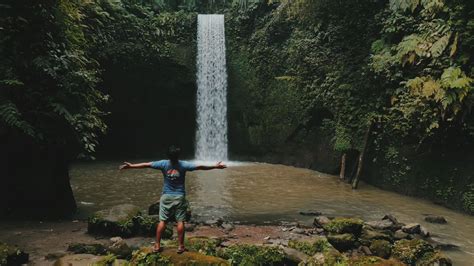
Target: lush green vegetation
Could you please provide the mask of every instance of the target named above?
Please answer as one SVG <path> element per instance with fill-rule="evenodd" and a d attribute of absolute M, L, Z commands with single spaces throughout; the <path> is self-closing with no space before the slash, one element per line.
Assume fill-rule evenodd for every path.
<path fill-rule="evenodd" d="M 162 103 L 162 109 L 153 109 L 151 101 L 143 102 L 161 95 L 174 95 L 188 100 L 179 107 L 186 110 L 184 116 L 192 120 L 193 88 L 196 12 L 225 12 L 228 49 L 231 153 L 262 158 L 271 154 L 286 157 L 295 153 L 292 163 L 337 173 L 340 161 L 344 161 L 342 177 L 350 181 L 360 178 L 378 185 L 405 193 L 427 197 L 474 213 L 474 178 L 472 174 L 474 119 L 472 112 L 474 67 L 471 52 L 474 47 L 474 2 L 467 0 L 338 0 L 288 0 L 272 1 L 250 0 L 219 1 L 191 0 L 103 0 L 45 1 L 7 0 L 0 4 L 0 134 L 7 148 L 0 152 L 5 158 L 22 143 L 32 143 L 34 149 L 64 149 L 65 164 L 78 157 L 92 158 L 101 138 L 107 131 L 107 126 L 123 128 L 140 123 L 136 117 L 143 113 L 173 113 L 173 103 Z M 151 87 L 152 82 L 161 84 L 155 94 L 134 88 Z M 10 180 L 19 180 L 32 174 L 12 171 Z M 157 130 L 144 130 L 143 148 Z M 122 139 L 110 133 L 101 139 L 111 147 L 121 142 L 111 142 L 109 137 Z M 22 155 L 9 161 L 11 168 L 18 167 L 19 161 Z"/>
<path fill-rule="evenodd" d="M 307 149 L 299 158 L 314 157 L 305 165 L 336 172 L 340 166 L 333 161 L 333 168 L 325 168 L 314 153 L 322 148 L 321 140 L 326 143 L 330 142 L 332 147 L 324 150 L 326 157 L 347 158 L 344 177 L 350 181 L 359 176 L 373 183 L 402 192 L 431 198 L 472 212 L 473 179 L 469 165 L 473 157 L 469 150 L 473 144 L 474 122 L 471 107 L 473 103 L 473 62 L 470 52 L 473 47 L 473 3 L 469 1 L 307 1 L 283 1 L 278 5 L 253 5 L 245 11 L 235 10 L 229 18 L 231 89 L 232 110 L 240 110 L 231 114 L 235 135 L 240 137 L 239 147 L 245 147 L 242 153 L 280 153 L 283 157 Z"/>

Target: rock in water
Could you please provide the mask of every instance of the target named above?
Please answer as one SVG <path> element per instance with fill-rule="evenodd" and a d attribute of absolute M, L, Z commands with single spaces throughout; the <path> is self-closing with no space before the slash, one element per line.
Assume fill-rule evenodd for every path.
<path fill-rule="evenodd" d="M 410 235 L 404 232 L 400 229 L 401 230 L 397 230 L 394 234 L 394 238 L 397 240 L 406 239 L 408 239 Z"/>
<path fill-rule="evenodd" d="M 312 210 L 308 210 L 304 211 L 300 211 L 299 214 L 305 216 L 318 216 L 322 214 L 321 212 Z"/>
<path fill-rule="evenodd" d="M 447 222 L 447 221 L 443 216 L 429 215 L 425 217 L 424 220 L 431 223 L 446 224 Z"/>
<path fill-rule="evenodd" d="M 402 240 L 395 242 L 392 253 L 393 257 L 394 257 L 409 265 L 439 265 L 448 266 L 452 265 L 451 260 L 438 251 L 434 250 L 434 249 L 430 244 L 423 240 L 419 239 L 414 239 L 412 240 Z"/>
<path fill-rule="evenodd" d="M 393 241 L 392 237 L 388 234 L 381 232 L 376 231 L 372 229 L 369 227 L 365 227 L 362 232 L 361 237 L 360 235 L 359 242 L 363 245 L 370 246 L 373 241 L 376 240 L 385 240 L 389 242 L 393 242 Z"/>
<path fill-rule="evenodd" d="M 402 227 L 402 231 L 409 234 L 420 234 L 421 232 L 421 228 L 420 224 L 416 223 L 410 223 L 412 224 L 408 224 Z"/>
<path fill-rule="evenodd" d="M 314 220 L 313 225 L 316 227 L 321 228 L 325 225 L 329 223 L 331 221 L 328 217 L 324 216 L 317 216 Z"/>
<path fill-rule="evenodd" d="M 129 237 L 133 235 L 137 229 L 134 222 L 133 217 L 140 215 L 140 209 L 136 206 L 129 204 L 123 204 L 115 206 L 110 209 L 97 212 L 88 220 L 88 232 L 94 234 L 113 236 Z"/>
<path fill-rule="evenodd" d="M 391 229 L 394 225 L 394 223 L 390 220 L 386 219 L 384 220 L 376 221 L 372 221 L 366 222 L 366 224 L 375 229 L 382 230 L 387 230 Z"/>
<path fill-rule="evenodd" d="M 235 228 L 233 224 L 229 223 L 224 223 L 220 226 L 226 231 L 231 231 Z"/>
<path fill-rule="evenodd" d="M 357 237 L 360 236 L 362 230 L 363 222 L 361 219 L 351 218 L 335 218 L 325 225 L 324 224 L 324 229 L 330 233 L 335 234 L 342 234 L 347 233 L 352 234 Z"/>

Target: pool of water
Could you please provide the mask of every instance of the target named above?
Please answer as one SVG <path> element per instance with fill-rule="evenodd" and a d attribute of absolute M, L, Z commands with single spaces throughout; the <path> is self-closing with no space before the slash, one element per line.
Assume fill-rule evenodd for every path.
<path fill-rule="evenodd" d="M 379 219 L 389 212 L 405 223 L 417 222 L 426 227 L 432 234 L 446 242 L 460 246 L 459 251 L 449 251 L 448 254 L 456 265 L 474 265 L 474 217 L 448 209 L 421 199 L 409 197 L 382 190 L 366 184 L 361 184 L 359 190 L 352 190 L 348 184 L 339 181 L 337 177 L 302 168 L 260 163 L 230 163 L 226 170 L 217 170 L 188 172 L 186 181 L 187 195 L 194 214 L 207 217 L 222 217 L 228 220 L 253 223 L 259 223 L 296 220 L 311 224 L 312 218 L 299 215 L 300 210 L 317 210 L 328 216 L 357 216 L 367 220 Z M 75 196 L 79 206 L 79 215 L 85 217 L 94 211 L 125 203 L 131 203 L 146 209 L 150 204 L 159 200 L 162 187 L 162 176 L 160 171 L 149 169 L 117 170 L 120 162 L 105 161 L 101 162 L 74 164 L 71 170 L 71 181 Z M 423 219 L 425 214 L 432 214 L 444 216 L 448 220 L 448 224 L 442 225 L 426 223 Z"/>

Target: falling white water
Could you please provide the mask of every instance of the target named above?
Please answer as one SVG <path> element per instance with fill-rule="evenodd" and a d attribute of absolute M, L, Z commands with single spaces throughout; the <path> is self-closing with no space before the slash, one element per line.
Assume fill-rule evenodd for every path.
<path fill-rule="evenodd" d="M 196 147 L 196 159 L 207 161 L 220 160 L 224 161 L 228 159 L 227 122 L 227 82 L 226 63 L 225 46 L 224 15 L 198 15 L 197 54 L 197 122 Z"/>

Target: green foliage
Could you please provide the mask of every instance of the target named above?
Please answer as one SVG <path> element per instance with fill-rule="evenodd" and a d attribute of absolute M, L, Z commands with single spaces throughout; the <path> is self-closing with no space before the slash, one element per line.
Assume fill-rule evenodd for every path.
<path fill-rule="evenodd" d="M 432 246 L 425 241 L 420 239 L 407 240 L 405 239 L 395 242 L 393 248 L 393 256 L 398 259 L 405 263 L 410 265 L 414 265 L 420 260 L 427 254 L 432 254 L 433 250 Z"/>
<path fill-rule="evenodd" d="M 107 254 L 107 255 L 96 263 L 97 266 L 102 266 L 113 265 L 117 258 L 114 254 Z"/>
<path fill-rule="evenodd" d="M 332 248 L 333 248 L 326 238 L 320 237 L 322 238 L 317 238 L 313 240 L 304 241 L 300 240 L 290 240 L 288 244 L 289 247 L 293 248 L 302 252 L 310 256 L 312 256 L 317 253 L 320 252 L 325 252 Z"/>
<path fill-rule="evenodd" d="M 134 265 L 170 265 L 171 261 L 170 261 L 169 257 L 162 255 L 161 253 L 149 252 L 142 250 L 137 250 L 133 252 L 131 262 Z"/>
<path fill-rule="evenodd" d="M 468 188 L 462 195 L 462 197 L 463 209 L 469 213 L 474 213 L 474 185 L 471 184 Z"/>
<path fill-rule="evenodd" d="M 220 245 L 221 241 L 220 239 L 212 239 L 204 237 L 192 237 L 184 240 L 186 241 L 186 245 L 190 250 L 199 252 L 206 255 L 212 256 L 216 256 L 217 254 L 217 247 Z"/>
<path fill-rule="evenodd" d="M 337 234 L 348 233 L 359 235 L 362 229 L 363 222 L 361 219 L 351 218 L 335 218 L 328 223 L 329 224 L 324 225 L 324 229 L 329 232 Z"/>
<path fill-rule="evenodd" d="M 232 265 L 280 265 L 285 257 L 283 251 L 277 247 L 271 247 L 251 245 L 236 245 L 223 249 L 218 252 L 218 256 L 230 261 Z"/>

